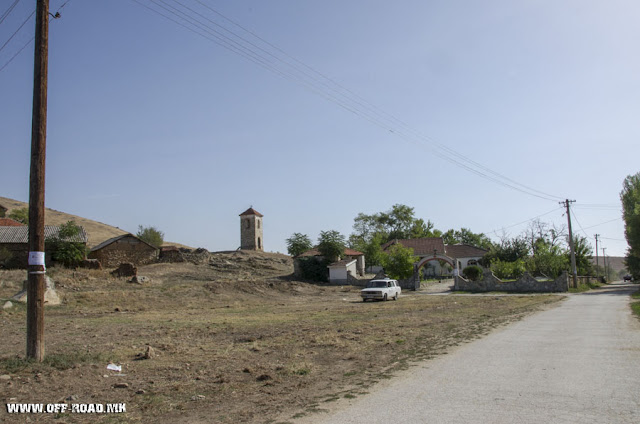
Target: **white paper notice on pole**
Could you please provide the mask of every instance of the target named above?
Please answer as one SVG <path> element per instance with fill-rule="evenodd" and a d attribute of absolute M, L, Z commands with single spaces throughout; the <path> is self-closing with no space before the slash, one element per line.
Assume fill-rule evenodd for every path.
<path fill-rule="evenodd" d="M 30 265 L 39 266 L 37 265 L 45 266 L 45 252 L 29 252 L 28 259 L 28 265 L 32 266 Z"/>

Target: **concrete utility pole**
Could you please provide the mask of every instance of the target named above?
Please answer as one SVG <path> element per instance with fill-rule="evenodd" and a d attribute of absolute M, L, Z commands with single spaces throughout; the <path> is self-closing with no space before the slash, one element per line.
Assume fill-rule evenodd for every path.
<path fill-rule="evenodd" d="M 46 144 L 47 102 L 49 0 L 37 0 L 34 65 L 34 81 L 32 123 L 31 159 L 30 172 L 29 213 L 29 246 L 27 298 L 27 357 L 42 361 L 44 357 L 44 308 L 45 274 L 44 248 L 45 240 L 44 228 L 45 168 Z"/>
<path fill-rule="evenodd" d="M 598 258 L 598 240 L 599 234 L 595 234 L 596 248 L 596 278 L 598 278 L 599 271 L 598 270 L 599 263 Z"/>
<path fill-rule="evenodd" d="M 573 238 L 571 220 L 570 207 L 570 203 L 574 203 L 576 201 L 567 199 L 563 202 L 558 203 L 565 206 L 567 215 L 568 222 L 569 238 L 569 242 L 571 257 L 571 264 L 573 285 L 574 289 L 578 287 L 577 282 L 577 270 Z"/>

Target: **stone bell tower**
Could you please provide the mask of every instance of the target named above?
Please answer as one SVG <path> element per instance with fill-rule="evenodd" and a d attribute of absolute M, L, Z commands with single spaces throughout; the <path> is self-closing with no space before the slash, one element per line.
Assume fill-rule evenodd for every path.
<path fill-rule="evenodd" d="M 243 250 L 251 250 L 264 251 L 263 244 L 263 230 L 262 221 L 263 215 L 258 212 L 251 207 L 239 215 L 241 224 L 241 244 L 240 248 Z"/>

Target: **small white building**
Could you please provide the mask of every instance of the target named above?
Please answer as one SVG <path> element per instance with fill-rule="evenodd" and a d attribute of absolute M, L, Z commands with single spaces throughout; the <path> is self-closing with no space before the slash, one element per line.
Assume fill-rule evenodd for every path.
<path fill-rule="evenodd" d="M 349 280 L 348 276 L 349 272 L 350 274 L 355 277 L 357 272 L 357 259 L 345 259 L 333 263 L 328 266 L 329 270 L 329 282 L 333 284 L 347 284 Z"/>

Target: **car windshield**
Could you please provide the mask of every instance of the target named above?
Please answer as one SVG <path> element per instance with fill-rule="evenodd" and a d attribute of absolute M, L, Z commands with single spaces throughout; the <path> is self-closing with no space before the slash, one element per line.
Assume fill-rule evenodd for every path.
<path fill-rule="evenodd" d="M 383 288 L 387 287 L 387 282 L 385 281 L 372 281 L 368 283 L 367 288 Z"/>

